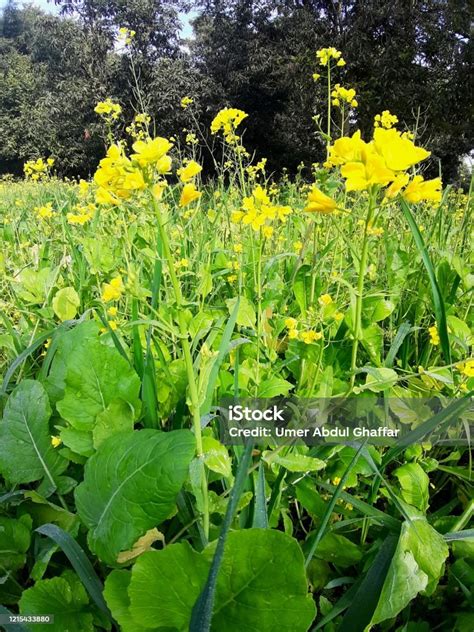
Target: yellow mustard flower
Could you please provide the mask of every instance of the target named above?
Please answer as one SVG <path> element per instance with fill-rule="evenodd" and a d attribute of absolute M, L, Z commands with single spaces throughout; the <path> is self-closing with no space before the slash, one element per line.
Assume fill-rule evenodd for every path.
<path fill-rule="evenodd" d="M 186 163 L 186 165 L 178 169 L 177 173 L 179 177 L 182 182 L 187 182 L 192 179 L 202 171 L 202 166 L 195 161 L 191 160 Z"/>
<path fill-rule="evenodd" d="M 185 207 L 202 196 L 202 193 L 198 191 L 193 183 L 188 183 L 184 185 L 181 194 L 179 204 L 181 208 Z"/>
<path fill-rule="evenodd" d="M 119 299 L 123 293 L 124 289 L 122 278 L 120 275 L 111 280 L 110 283 L 106 283 L 103 288 L 102 299 L 104 302 L 108 302 Z"/>
<path fill-rule="evenodd" d="M 429 327 L 428 331 L 430 336 L 430 341 L 432 345 L 437 346 L 440 344 L 440 339 L 437 327 L 436 325 L 431 326 L 433 327 Z"/>
<path fill-rule="evenodd" d="M 325 194 L 317 187 L 313 185 L 307 197 L 306 205 L 304 209 L 307 212 L 314 212 L 326 214 L 332 213 L 336 210 L 337 202 Z"/>
<path fill-rule="evenodd" d="M 425 181 L 423 177 L 419 175 L 416 175 L 404 190 L 402 194 L 405 199 L 412 203 L 417 203 L 424 201 L 439 202 L 441 199 L 442 192 L 441 194 L 442 183 L 439 177 L 434 179 Z"/>

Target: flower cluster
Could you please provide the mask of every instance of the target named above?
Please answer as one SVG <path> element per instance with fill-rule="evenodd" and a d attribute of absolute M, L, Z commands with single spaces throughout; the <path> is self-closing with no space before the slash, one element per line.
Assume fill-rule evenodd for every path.
<path fill-rule="evenodd" d="M 436 325 L 432 325 L 434 326 L 429 327 L 428 331 L 430 336 L 430 341 L 432 345 L 437 346 L 440 344 L 440 339 L 438 330 Z"/>
<path fill-rule="evenodd" d="M 341 166 L 341 174 L 346 179 L 346 191 L 355 191 L 368 190 L 375 186 L 386 186 L 392 183 L 388 193 L 389 198 L 395 196 L 408 182 L 407 170 L 430 156 L 430 152 L 420 147 L 416 146 L 406 133 L 402 133 L 394 128 L 388 129 L 380 127 L 374 129 L 373 139 L 368 143 L 362 140 L 360 131 L 355 132 L 352 137 L 343 137 L 335 141 L 330 148 L 329 159 L 325 166 Z M 439 178 L 426 182 L 419 176 L 415 176 L 404 192 L 408 199 L 419 201 L 426 199 L 433 201 L 439 201 L 441 197 L 441 183 Z"/>
<path fill-rule="evenodd" d="M 258 184 L 255 188 L 250 196 L 244 197 L 241 210 L 234 211 L 232 215 L 232 221 L 236 223 L 241 223 L 245 225 L 250 225 L 254 231 L 261 231 L 265 237 L 270 237 L 273 233 L 273 228 L 270 223 L 277 220 L 285 224 L 287 216 L 292 212 L 291 206 L 273 205 L 266 190 Z"/>
<path fill-rule="evenodd" d="M 53 207 L 51 202 L 48 203 L 42 206 L 38 207 L 35 208 L 34 211 L 38 219 L 49 219 L 53 217 L 54 215 Z"/>
<path fill-rule="evenodd" d="M 346 63 L 342 57 L 342 53 L 332 46 L 327 48 L 322 48 L 316 52 L 316 56 L 318 59 L 321 66 L 326 66 L 330 65 L 331 58 L 337 61 L 337 66 L 344 66 Z"/>
<path fill-rule="evenodd" d="M 241 110 L 234 108 L 228 108 L 226 107 L 219 111 L 211 123 L 211 133 L 214 134 L 222 130 L 226 141 L 231 144 L 235 143 L 238 140 L 239 136 L 235 133 L 237 128 L 244 119 L 247 118 L 248 114 Z"/>
<path fill-rule="evenodd" d="M 50 169 L 54 164 L 54 158 L 48 158 L 45 162 L 41 157 L 36 160 L 32 160 L 28 161 L 24 164 L 24 172 L 26 179 L 29 179 L 33 181 L 39 181 L 44 180 L 48 178 Z"/>
<path fill-rule="evenodd" d="M 98 103 L 94 109 L 94 111 L 105 119 L 109 123 L 113 121 L 118 119 L 122 111 L 121 106 L 117 103 L 115 103 L 109 98 L 104 101 Z"/>
<path fill-rule="evenodd" d="M 120 29 L 119 27 L 119 41 L 122 41 L 125 45 L 129 45 L 132 41 L 136 34 L 136 32 L 125 27 L 121 27 Z"/>
<path fill-rule="evenodd" d="M 103 287 L 102 298 L 103 302 L 109 302 L 118 300 L 122 295 L 124 291 L 123 281 L 120 275 L 113 278 L 109 283 L 105 283 Z"/>
<path fill-rule="evenodd" d="M 345 88 L 338 83 L 334 87 L 334 88 L 331 92 L 332 101 L 332 105 L 339 107 L 342 103 L 342 105 L 347 104 L 354 108 L 358 106 L 357 100 L 355 99 L 356 93 L 355 89 L 351 88 Z"/>
<path fill-rule="evenodd" d="M 91 203 L 86 205 L 78 205 L 73 208 L 75 212 L 71 212 L 67 213 L 66 217 L 69 224 L 83 225 L 89 221 L 93 218 L 97 209 L 94 204 Z"/>
<path fill-rule="evenodd" d="M 187 109 L 188 107 L 194 103 L 194 99 L 188 96 L 186 96 L 181 99 L 181 106 L 183 109 Z"/>
<path fill-rule="evenodd" d="M 285 321 L 285 325 L 288 331 L 288 338 L 291 340 L 300 340 L 306 344 L 312 344 L 312 343 L 322 339 L 323 335 L 322 333 L 311 329 L 307 330 L 299 331 L 298 329 L 299 325 L 297 319 L 289 317 Z"/>
<path fill-rule="evenodd" d="M 395 126 L 398 122 L 398 116 L 391 114 L 389 110 L 384 110 L 381 114 L 377 114 L 374 118 L 374 127 L 382 127 L 386 129 L 389 129 Z"/>
<path fill-rule="evenodd" d="M 138 113 L 134 118 L 130 125 L 126 127 L 127 133 L 133 138 L 137 140 L 142 140 L 148 135 L 148 131 L 149 125 L 151 121 L 151 117 L 146 113 Z"/>

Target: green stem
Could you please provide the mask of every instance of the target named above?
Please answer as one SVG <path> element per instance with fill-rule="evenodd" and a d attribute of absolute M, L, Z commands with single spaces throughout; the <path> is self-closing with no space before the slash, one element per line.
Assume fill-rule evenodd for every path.
<path fill-rule="evenodd" d="M 368 247 L 369 245 L 368 232 L 373 216 L 375 208 L 375 193 L 373 190 L 369 192 L 369 201 L 363 236 L 362 250 L 360 259 L 355 311 L 354 326 L 354 336 L 352 350 L 350 391 L 354 387 L 357 364 L 357 354 L 359 343 L 362 338 L 362 308 L 363 302 L 364 282 L 367 266 Z"/>
<path fill-rule="evenodd" d="M 328 107 L 327 128 L 327 160 L 329 160 L 330 149 L 331 139 L 331 73 L 330 62 L 328 59 L 327 69 L 328 67 L 327 79 L 328 101 Z"/>
<path fill-rule="evenodd" d="M 259 234 L 257 270 L 256 287 L 257 299 L 257 363 L 256 370 L 257 390 L 256 394 L 258 396 L 260 372 L 260 360 L 261 328 L 262 312 L 261 308 L 262 298 L 262 282 L 261 278 L 262 266 L 262 246 L 263 242 L 261 232 Z"/>
<path fill-rule="evenodd" d="M 185 361 L 191 405 L 191 409 L 196 446 L 196 451 L 198 459 L 203 459 L 203 449 L 200 410 L 198 391 L 195 376 L 187 326 L 184 313 L 184 306 L 185 306 L 180 283 L 177 277 L 175 269 L 175 263 L 170 250 L 167 233 L 163 224 L 158 203 L 154 195 L 152 195 L 153 204 L 158 223 L 159 231 L 163 249 L 163 253 L 168 265 L 170 277 L 174 292 L 177 308 L 177 316 L 181 345 Z M 203 529 L 207 539 L 209 532 L 209 511 L 207 483 L 205 473 L 205 469 L 203 468 L 203 474 L 201 483 L 203 496 Z"/>

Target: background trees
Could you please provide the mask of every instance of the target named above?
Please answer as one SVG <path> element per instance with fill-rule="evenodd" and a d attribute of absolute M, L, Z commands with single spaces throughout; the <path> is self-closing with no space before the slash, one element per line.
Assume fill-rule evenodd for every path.
<path fill-rule="evenodd" d="M 100 129 L 93 108 L 96 101 L 108 95 L 119 100 L 130 118 L 137 107 L 137 88 L 128 68 L 132 55 L 140 90 L 161 134 L 177 133 L 186 123 L 178 102 L 187 93 L 195 99 L 199 123 L 206 128 L 216 109 L 229 103 L 248 112 L 246 144 L 260 156 L 268 157 L 270 168 L 278 172 L 285 166 L 294 172 L 302 161 L 307 165 L 322 158 L 322 147 L 316 136 L 312 116 L 324 113 L 324 86 L 313 82 L 312 75 L 317 69 L 314 51 L 329 44 L 343 50 L 348 66 L 341 70 L 341 83 L 356 88 L 359 103 L 354 120 L 362 130 L 369 131 L 375 114 L 388 107 L 409 127 L 417 126 L 422 141 L 433 151 L 432 169 L 436 171 L 441 160 L 445 181 L 455 179 L 461 157 L 472 149 L 472 44 L 469 39 L 469 3 L 465 0 L 273 0 L 202 0 L 193 3 L 182 0 L 58 0 L 62 17 L 50 16 L 34 8 L 19 9 L 12 3 L 6 6 L 0 26 L 0 160 L 0 171 L 19 171 L 24 160 L 39 154 L 55 156 L 62 173 L 87 175 L 104 152 Z M 137 32 L 127 55 L 114 42 L 121 25 Z M 192 8 L 194 37 L 183 42 L 180 18 Z"/>

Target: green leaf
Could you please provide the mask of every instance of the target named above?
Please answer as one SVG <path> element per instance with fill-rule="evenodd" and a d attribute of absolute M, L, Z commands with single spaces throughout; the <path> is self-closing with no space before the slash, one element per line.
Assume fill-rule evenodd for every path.
<path fill-rule="evenodd" d="M 315 606 L 308 590 L 301 550 L 294 539 L 278 531 L 258 529 L 249 529 L 229 533 L 220 570 L 218 575 L 211 630 L 215 632 L 269 632 L 275 630 L 282 632 L 306 632 L 315 616 Z M 164 550 L 145 553 L 138 559 L 133 568 L 129 591 L 131 605 L 130 611 L 138 627 L 168 627 L 183 631 L 188 630 L 193 603 L 198 597 L 206 579 L 215 547 L 211 545 L 201 554 L 194 551 L 187 542 L 168 546 Z"/>
<path fill-rule="evenodd" d="M 396 469 L 393 473 L 398 479 L 401 487 L 401 493 L 404 500 L 409 504 L 415 507 L 424 513 L 427 511 L 429 498 L 429 477 L 418 463 L 407 463 Z"/>
<path fill-rule="evenodd" d="M 293 291 L 300 310 L 303 315 L 305 314 L 309 301 L 311 289 L 311 266 L 307 265 L 301 265 L 294 278 L 293 285 Z"/>
<path fill-rule="evenodd" d="M 357 545 L 344 536 L 329 532 L 321 538 L 316 551 L 315 557 L 335 564 L 342 567 L 347 567 L 358 563 L 362 557 L 362 552 Z M 310 537 L 309 542 L 312 541 Z"/>
<path fill-rule="evenodd" d="M 80 305 L 80 298 L 76 291 L 73 287 L 65 287 L 58 291 L 55 295 L 52 302 L 53 310 L 56 315 L 61 321 L 70 320 L 76 316 L 78 308 Z"/>
<path fill-rule="evenodd" d="M 232 461 L 229 455 L 227 448 L 216 439 L 209 436 L 204 436 L 202 440 L 203 444 L 204 462 L 209 469 L 228 478 L 232 475 Z"/>
<path fill-rule="evenodd" d="M 130 612 L 130 599 L 128 594 L 128 590 L 131 579 L 131 572 L 127 570 L 114 570 L 108 576 L 105 582 L 104 594 L 105 598 L 115 620 L 119 623 L 121 632 L 138 632 L 137 624 Z M 159 629 L 153 627 L 146 629 L 151 631 Z"/>
<path fill-rule="evenodd" d="M 275 464 L 285 468 L 291 472 L 300 472 L 317 471 L 325 467 L 326 463 L 320 459 L 297 453 L 290 453 L 283 455 L 278 452 L 264 451 L 262 455 L 262 459 L 269 464 Z"/>
<path fill-rule="evenodd" d="M 24 591 L 19 604 L 21 615 L 34 615 L 49 614 L 54 616 L 54 626 L 47 624 L 35 623 L 34 629 L 39 632 L 51 632 L 52 628 L 63 631 L 74 632 L 94 632 L 93 617 L 90 609 L 87 595 L 78 578 L 71 572 L 65 572 L 63 576 L 38 581 L 34 586 Z"/>
<path fill-rule="evenodd" d="M 85 466 L 84 480 L 77 488 L 75 494 L 77 510 L 82 520 L 89 529 L 88 542 L 91 549 L 104 561 L 114 565 L 120 552 L 131 549 L 134 543 L 149 529 L 156 526 L 168 517 L 175 505 L 175 499 L 186 478 L 195 447 L 194 438 L 191 432 L 182 430 L 164 433 L 150 428 L 130 433 L 119 433 L 104 441 Z"/>
<path fill-rule="evenodd" d="M 394 311 L 395 307 L 394 303 L 389 300 L 376 297 L 366 297 L 363 301 L 363 318 L 365 322 L 372 323 L 382 321 L 390 315 Z"/>
<path fill-rule="evenodd" d="M 96 422 L 98 415 L 107 409 L 111 402 L 120 399 L 128 404 L 133 409 L 135 419 L 138 415 L 140 410 L 140 402 L 139 398 L 140 382 L 139 377 L 127 362 L 116 349 L 102 344 L 100 339 L 87 339 L 86 344 L 74 347 L 67 360 L 67 367 L 65 379 L 65 389 L 63 399 L 57 403 L 57 409 L 61 416 L 75 428 L 84 431 L 92 431 Z"/>
<path fill-rule="evenodd" d="M 0 516 L 0 569 L 3 573 L 7 571 L 15 570 L 23 567 L 26 560 L 26 553 L 30 546 L 32 521 L 30 516 L 25 514 L 17 520 L 11 518 Z"/>
<path fill-rule="evenodd" d="M 427 521 L 423 516 L 416 514 L 414 509 L 410 520 L 403 523 L 398 543 L 371 623 L 373 625 L 394 617 L 402 610 L 421 592 L 429 596 L 433 593 L 444 570 L 444 563 L 448 555 L 448 548 L 443 538 Z"/>
<path fill-rule="evenodd" d="M 104 440 L 113 435 L 118 433 L 127 431 L 132 432 L 134 424 L 134 408 L 129 404 L 121 399 L 117 399 L 111 401 L 107 408 L 98 414 L 96 418 L 96 424 L 92 432 L 94 448 L 98 448 Z"/>
<path fill-rule="evenodd" d="M 433 306 L 436 317 L 437 326 L 444 358 L 447 364 L 451 365 L 451 354 L 449 338 L 447 326 L 446 311 L 443 297 L 438 282 L 435 271 L 421 233 L 411 212 L 409 204 L 401 197 L 400 202 L 402 209 L 411 231 L 429 278 L 433 302 Z"/>
<path fill-rule="evenodd" d="M 239 306 L 236 321 L 238 325 L 254 329 L 256 324 L 256 313 L 253 304 L 244 295 L 239 297 L 236 297 L 226 300 L 226 305 L 229 311 L 229 314 L 232 315 L 236 303 L 239 301 Z"/>
<path fill-rule="evenodd" d="M 398 379 L 397 373 L 393 369 L 387 368 L 370 368 L 370 372 L 367 368 L 366 384 L 362 387 L 363 391 L 367 389 L 376 393 L 387 390 L 395 385 Z"/>
<path fill-rule="evenodd" d="M 100 610 L 110 616 L 110 614 L 102 596 L 103 587 L 101 582 L 97 576 L 92 565 L 83 550 L 70 534 L 53 524 L 45 524 L 36 529 L 37 532 L 48 537 L 56 543 L 64 552 L 89 594 Z"/>
<path fill-rule="evenodd" d="M 68 462 L 52 447 L 49 426 L 49 421 L 51 410 L 46 392 L 41 383 L 31 380 L 23 380 L 11 394 L 6 404 L 3 419 L 0 425 L 0 471 L 5 478 L 12 483 L 29 483 L 45 478 L 52 487 L 56 488 L 55 478 L 66 469 Z"/>
<path fill-rule="evenodd" d="M 263 398 L 272 398 L 281 395 L 288 395 L 289 391 L 293 388 L 293 384 L 282 378 L 277 376 L 271 376 L 270 378 L 263 380 L 261 384 L 258 389 L 258 397 Z"/>

